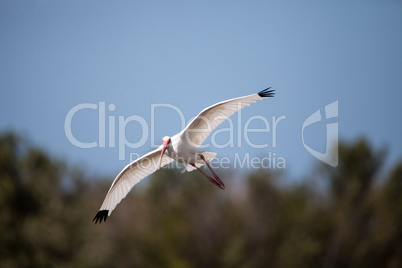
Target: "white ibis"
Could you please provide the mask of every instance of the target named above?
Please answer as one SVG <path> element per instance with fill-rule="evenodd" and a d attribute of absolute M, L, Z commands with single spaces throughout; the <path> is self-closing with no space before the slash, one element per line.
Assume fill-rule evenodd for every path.
<path fill-rule="evenodd" d="M 165 136 L 162 140 L 162 145 L 156 149 L 141 157 L 126 166 L 117 176 L 113 182 L 98 212 L 94 218 L 95 223 L 105 221 L 119 203 L 138 182 L 152 173 L 175 160 L 186 165 L 187 171 L 198 170 L 211 182 L 221 189 L 225 189 L 225 185 L 215 172 L 213 171 L 208 163 L 215 157 L 216 153 L 202 151 L 198 148 L 214 129 L 229 117 L 241 109 L 255 102 L 269 97 L 273 97 L 275 91 L 268 88 L 257 93 L 247 96 L 232 99 L 217 103 L 203 110 L 189 123 L 185 129 L 172 137 Z M 200 169 L 205 163 L 211 172 L 213 177 L 209 176 Z"/>

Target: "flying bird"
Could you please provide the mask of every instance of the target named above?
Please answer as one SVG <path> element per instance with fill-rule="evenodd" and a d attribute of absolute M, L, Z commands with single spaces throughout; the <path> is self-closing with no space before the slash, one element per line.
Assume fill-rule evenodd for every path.
<path fill-rule="evenodd" d="M 184 130 L 171 137 L 167 136 L 163 137 L 161 146 L 130 163 L 117 175 L 110 188 L 99 210 L 93 220 L 95 224 L 99 222 L 106 221 L 107 218 L 115 208 L 134 186 L 141 180 L 159 169 L 175 160 L 186 165 L 187 171 L 191 171 L 196 169 L 200 172 L 212 183 L 221 189 L 225 189 L 225 185 L 218 175 L 213 171 L 208 163 L 216 156 L 216 153 L 202 151 L 198 148 L 211 133 L 218 126 L 229 117 L 243 108 L 255 102 L 269 97 L 273 97 L 275 91 L 268 88 L 257 93 L 242 97 L 232 99 L 217 103 L 203 110 L 188 124 Z M 199 168 L 206 164 L 213 177 L 209 176 Z"/>

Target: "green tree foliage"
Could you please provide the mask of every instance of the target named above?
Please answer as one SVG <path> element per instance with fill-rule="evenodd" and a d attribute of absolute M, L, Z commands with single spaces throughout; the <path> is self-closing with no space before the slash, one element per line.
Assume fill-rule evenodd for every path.
<path fill-rule="evenodd" d="M 312 180 L 305 180 L 296 185 L 283 185 L 284 175 L 264 170 L 257 170 L 247 178 L 244 187 L 236 186 L 230 173 L 219 171 L 227 185 L 227 190 L 223 191 L 212 185 L 199 172 L 183 173 L 176 169 L 166 168 L 156 173 L 145 182 L 141 182 L 116 209 L 106 223 L 94 225 L 91 221 L 103 199 L 113 178 L 103 179 L 88 179 L 82 171 L 70 167 L 40 150 L 31 146 L 12 133 L 0 134 L 0 267 L 58 267 L 62 266 L 99 267 L 402 267 L 402 162 L 397 164 L 388 172 L 382 170 L 385 150 L 376 150 L 365 140 L 339 144 L 339 167 L 333 168 L 323 165 L 319 176 L 328 188 L 317 190 Z"/>

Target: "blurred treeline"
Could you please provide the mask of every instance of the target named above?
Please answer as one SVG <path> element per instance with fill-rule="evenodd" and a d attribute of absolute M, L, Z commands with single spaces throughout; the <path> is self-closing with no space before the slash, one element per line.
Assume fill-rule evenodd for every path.
<path fill-rule="evenodd" d="M 227 191 L 220 190 L 196 172 L 182 174 L 175 169 L 165 169 L 148 178 L 149 183 L 143 183 L 134 188 L 113 213 L 106 223 L 94 225 L 91 221 L 100 206 L 113 178 L 103 179 L 90 179 L 81 171 L 55 159 L 11 133 L 3 133 L 0 137 L 0 267 L 402 267 L 402 162 L 387 170 L 383 170 L 383 161 L 386 156 L 385 150 L 376 150 L 364 139 L 350 144 L 340 143 L 339 148 L 340 165 L 335 169 L 325 166 L 311 167 L 313 176 L 297 184 L 284 184 L 283 174 L 272 173 L 268 170 L 257 170 L 246 178 L 242 187 L 236 186 L 230 175 L 218 170 L 227 186 Z"/>

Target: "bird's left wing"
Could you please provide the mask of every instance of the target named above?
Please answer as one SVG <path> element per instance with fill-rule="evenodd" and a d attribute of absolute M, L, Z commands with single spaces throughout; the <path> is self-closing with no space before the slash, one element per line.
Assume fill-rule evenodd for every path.
<path fill-rule="evenodd" d="M 197 115 L 181 133 L 181 138 L 186 140 L 190 144 L 196 147 L 200 146 L 203 142 L 211 133 L 215 128 L 219 126 L 222 122 L 241 109 L 255 102 L 269 97 L 273 97 L 275 91 L 268 88 L 257 93 L 247 96 L 232 99 L 217 103 L 211 106 L 206 108 Z"/>
<path fill-rule="evenodd" d="M 144 178 L 156 171 L 158 168 L 159 160 L 161 155 L 162 147 L 155 150 L 150 152 L 131 163 L 126 166 L 117 176 L 113 182 L 108 192 L 100 209 L 93 220 L 95 224 L 99 221 L 100 224 L 102 220 L 106 221 L 107 217 L 111 215 L 111 213 L 120 202 L 136 184 Z M 173 159 L 163 154 L 162 162 L 161 166 L 165 166 L 173 161 Z"/>

